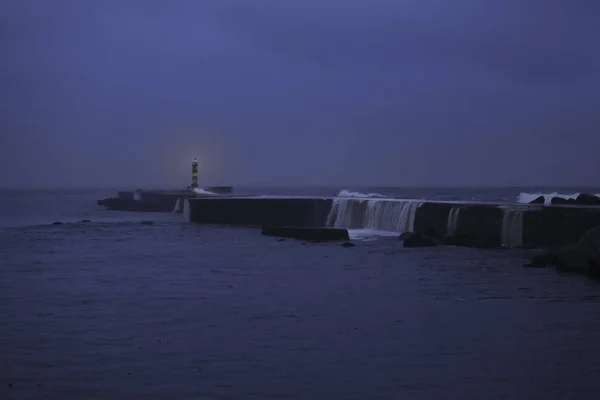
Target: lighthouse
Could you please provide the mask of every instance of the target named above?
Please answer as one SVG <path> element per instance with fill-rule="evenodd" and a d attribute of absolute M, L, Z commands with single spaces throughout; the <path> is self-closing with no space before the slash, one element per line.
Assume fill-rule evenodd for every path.
<path fill-rule="evenodd" d="M 193 189 L 198 188 L 198 162 L 196 158 L 194 158 L 192 164 L 192 181 L 191 188 Z"/>

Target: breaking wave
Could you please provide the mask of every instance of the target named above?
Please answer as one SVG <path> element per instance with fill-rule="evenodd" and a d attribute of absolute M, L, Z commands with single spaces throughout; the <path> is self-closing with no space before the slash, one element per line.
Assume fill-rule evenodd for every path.
<path fill-rule="evenodd" d="M 581 194 L 579 193 L 563 194 L 558 192 L 544 193 L 533 193 L 521 192 L 517 197 L 517 202 L 527 204 L 541 196 L 544 196 L 545 201 L 544 204 L 551 204 L 551 199 L 554 197 L 560 197 L 566 199 L 574 199 Z M 595 196 L 600 197 L 600 194 L 595 194 Z"/>
<path fill-rule="evenodd" d="M 200 188 L 194 188 L 193 190 L 196 194 L 205 195 L 218 195 L 217 193 L 211 192 L 207 190 Z"/>
<path fill-rule="evenodd" d="M 372 193 L 364 194 L 366 193 L 355 192 L 344 189 L 339 192 L 336 197 L 355 198 L 387 198 L 384 195 L 376 193 Z"/>

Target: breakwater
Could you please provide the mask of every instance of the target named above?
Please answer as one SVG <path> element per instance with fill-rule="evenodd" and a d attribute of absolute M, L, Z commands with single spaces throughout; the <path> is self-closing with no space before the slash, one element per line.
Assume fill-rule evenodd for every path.
<path fill-rule="evenodd" d="M 112 210 L 150 212 L 175 212 L 180 213 L 184 212 L 184 200 L 190 198 L 223 195 L 231 195 L 234 189 L 230 186 L 218 186 L 210 187 L 181 190 L 147 190 L 125 191 L 119 191 L 116 197 L 109 198 L 98 200 L 97 204 Z"/>
<path fill-rule="evenodd" d="M 421 233 L 441 238 L 445 244 L 478 247 L 554 247 L 576 242 L 588 229 L 600 225 L 600 207 L 587 206 L 530 204 L 519 204 L 511 205 L 496 203 L 445 202 L 421 200 L 407 200 L 384 198 L 323 198 L 301 197 L 205 197 L 207 198 L 187 198 L 187 214 L 191 222 L 206 224 L 223 224 L 262 227 L 267 226 L 330 227 L 350 229 L 366 229 L 400 234 L 408 232 Z"/>

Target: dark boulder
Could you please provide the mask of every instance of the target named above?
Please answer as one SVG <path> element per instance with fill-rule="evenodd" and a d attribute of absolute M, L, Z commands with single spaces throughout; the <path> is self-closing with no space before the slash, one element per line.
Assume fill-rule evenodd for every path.
<path fill-rule="evenodd" d="M 572 204 L 572 200 L 563 198 L 561 197 L 552 197 L 551 202 L 551 204 L 557 205 L 568 204 Z"/>
<path fill-rule="evenodd" d="M 146 225 L 153 225 L 154 223 L 154 221 L 149 220 L 147 221 L 141 221 L 141 224 Z"/>
<path fill-rule="evenodd" d="M 88 220 L 84 219 L 84 220 L 79 221 L 79 223 L 88 223 L 92 221 Z"/>
<path fill-rule="evenodd" d="M 57 222 L 59 221 L 55 222 L 51 225 L 63 225 L 63 223 L 61 222 Z"/>
<path fill-rule="evenodd" d="M 591 248 L 596 252 L 600 253 L 600 226 L 597 226 L 586 231 L 583 236 L 579 239 L 578 244 L 584 246 Z"/>
<path fill-rule="evenodd" d="M 586 275 L 590 277 L 600 278 L 600 226 L 588 230 L 579 240 L 577 243 L 567 246 L 562 247 L 555 251 L 538 254 L 532 259 L 531 263 L 525 266 L 534 267 L 554 266 L 557 271 L 578 273 Z"/>
<path fill-rule="evenodd" d="M 348 231 L 345 229 L 316 227 L 311 228 L 303 227 L 264 227 L 262 230 L 262 235 L 303 240 L 315 242 L 328 241 L 348 241 L 349 239 Z"/>
<path fill-rule="evenodd" d="M 354 246 L 356 245 L 351 242 L 347 241 L 342 244 L 342 246 L 347 248 L 352 247 L 356 247 Z"/>
<path fill-rule="evenodd" d="M 573 202 L 573 204 L 582 205 L 600 206 L 600 198 L 594 195 L 582 193 L 577 196 L 577 197 Z"/>
<path fill-rule="evenodd" d="M 398 240 L 404 240 L 408 238 L 409 238 L 414 235 L 414 232 L 404 232 L 399 235 Z"/>
<path fill-rule="evenodd" d="M 556 255 L 555 266 L 557 271 L 574 272 L 589 275 L 590 271 L 594 264 L 600 263 L 600 256 L 587 246 L 576 244 L 574 245 L 564 247 L 557 251 Z"/>
<path fill-rule="evenodd" d="M 545 202 L 545 198 L 544 196 L 540 196 L 535 199 L 529 202 L 529 204 L 544 204 Z"/>
<path fill-rule="evenodd" d="M 556 252 L 546 252 L 535 255 L 532 260 L 529 264 L 524 265 L 524 267 L 535 268 L 543 268 L 555 265 L 556 261 Z"/>
<path fill-rule="evenodd" d="M 419 233 L 412 233 L 409 235 L 404 235 L 403 243 L 403 247 L 409 248 L 420 247 L 434 247 L 442 244 L 441 241 L 423 234 Z"/>

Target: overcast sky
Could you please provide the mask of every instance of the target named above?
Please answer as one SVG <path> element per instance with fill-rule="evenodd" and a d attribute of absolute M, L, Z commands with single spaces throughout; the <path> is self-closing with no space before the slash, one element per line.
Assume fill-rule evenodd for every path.
<path fill-rule="evenodd" d="M 200 157 L 202 184 L 409 185 L 590 185 L 600 186 L 600 1 L 592 0 L 149 0 L 1 0 L 0 9 L 0 186 L 38 187 L 188 185 L 192 157 Z"/>

